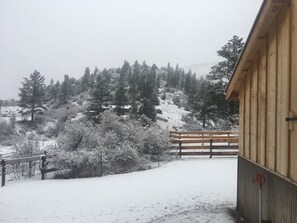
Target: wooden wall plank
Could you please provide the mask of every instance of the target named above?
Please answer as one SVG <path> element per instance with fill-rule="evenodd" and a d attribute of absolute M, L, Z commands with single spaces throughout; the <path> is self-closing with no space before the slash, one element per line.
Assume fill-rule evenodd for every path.
<path fill-rule="evenodd" d="M 291 77 L 290 98 L 290 104 L 291 109 L 290 109 L 293 113 L 293 115 L 297 116 L 297 2 L 296 0 L 291 2 L 291 11 L 292 15 L 291 16 L 292 20 L 291 25 L 292 25 L 291 30 Z M 293 128 L 290 132 L 290 177 L 293 181 L 297 182 L 297 122 L 292 123 L 293 127 Z"/>
<path fill-rule="evenodd" d="M 261 48 L 259 51 L 259 75 L 258 82 L 259 80 L 258 93 L 259 91 L 258 98 L 258 107 L 259 105 L 258 114 L 258 133 L 257 131 L 258 137 L 258 163 L 259 163 L 264 166 L 266 165 L 266 132 L 267 110 L 267 49 L 266 44 L 267 40 L 265 39 Z"/>
<path fill-rule="evenodd" d="M 250 119 L 251 125 L 250 129 L 251 134 L 250 147 L 251 154 L 250 155 L 251 160 L 257 162 L 258 138 L 258 54 L 257 54 L 254 59 L 252 67 L 251 86 L 251 98 Z"/>
<path fill-rule="evenodd" d="M 288 9 L 281 11 L 277 17 L 278 21 L 278 35 L 277 39 L 278 44 L 277 75 L 277 130 L 277 145 L 276 149 L 277 153 L 277 171 L 284 176 L 288 176 L 289 172 L 287 164 L 289 161 L 289 138 L 288 125 L 285 119 L 288 115 L 289 111 L 289 79 L 290 69 L 289 65 L 290 41 L 290 22 L 288 14 Z"/>
<path fill-rule="evenodd" d="M 268 34 L 268 42 L 267 75 L 267 127 L 266 131 L 267 137 L 266 139 L 267 153 L 266 167 L 274 171 L 276 168 L 275 158 L 276 148 L 276 87 L 277 83 L 276 81 L 277 53 L 277 49 L 276 44 L 277 46 L 276 27 L 276 21 L 274 21 L 271 26 L 271 29 Z"/>
<path fill-rule="evenodd" d="M 250 80 L 250 78 L 251 80 L 250 73 L 246 75 L 245 82 L 245 125 L 244 138 L 245 136 L 244 144 L 245 142 L 244 151 L 244 155 L 246 158 L 250 158 L 250 140 L 251 136 L 250 127 L 251 122 L 250 118 L 250 114 L 251 102 L 250 97 L 251 93 Z"/>
<path fill-rule="evenodd" d="M 240 104 L 239 111 L 240 115 L 239 124 L 240 128 L 239 139 L 239 154 L 243 156 L 244 154 L 244 145 L 245 147 L 244 141 L 245 123 L 245 86 L 245 82 L 242 83 L 243 86 L 240 91 Z"/>

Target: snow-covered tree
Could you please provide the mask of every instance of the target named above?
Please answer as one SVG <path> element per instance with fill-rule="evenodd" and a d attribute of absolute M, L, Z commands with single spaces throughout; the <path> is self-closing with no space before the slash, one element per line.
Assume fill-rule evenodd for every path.
<path fill-rule="evenodd" d="M 34 116 L 36 112 L 43 109 L 44 98 L 45 94 L 45 87 L 44 82 L 45 78 L 39 72 L 35 70 L 30 76 L 29 78 L 24 78 L 24 80 L 22 83 L 22 87 L 18 89 L 20 90 L 19 97 L 20 97 L 19 106 L 25 109 L 24 113 L 28 113 L 27 112 L 31 114 L 31 122 L 35 121 L 34 120 Z"/>

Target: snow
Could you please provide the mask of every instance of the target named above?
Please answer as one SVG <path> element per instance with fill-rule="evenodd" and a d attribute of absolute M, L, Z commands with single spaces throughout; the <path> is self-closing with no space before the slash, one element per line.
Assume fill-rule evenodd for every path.
<path fill-rule="evenodd" d="M 172 130 L 181 129 L 185 123 L 181 119 L 183 115 L 185 115 L 189 114 L 189 111 L 185 111 L 184 108 L 179 108 L 177 105 L 173 104 L 172 100 L 160 100 L 160 105 L 155 107 L 158 109 L 162 110 L 162 114 L 157 114 L 157 116 L 163 120 L 157 119 L 157 123 L 164 129 L 171 131 Z M 162 121 L 167 119 L 167 123 L 166 121 Z"/>
<path fill-rule="evenodd" d="M 159 168 L 139 172 L 95 178 L 66 180 L 49 179 L 42 181 L 38 179 L 30 179 L 14 182 L 7 182 L 5 187 L 0 188 L 0 222 L 11 223 L 53 223 L 81 222 L 85 223 L 102 222 L 106 223 L 113 222 L 144 222 L 148 223 L 153 222 L 159 223 L 190 222 L 214 222 L 226 223 L 234 222 L 228 214 L 227 210 L 236 206 L 236 182 L 237 158 L 198 158 L 179 160 L 164 164 Z"/>
<path fill-rule="evenodd" d="M 0 160 L 2 156 L 2 158 L 4 158 L 9 157 L 11 154 L 13 150 L 13 146 L 4 146 L 0 145 Z"/>
<path fill-rule="evenodd" d="M 1 108 L 0 121 L 4 121 L 9 122 L 9 119 L 13 114 L 16 115 L 16 120 L 18 121 L 22 120 L 22 118 L 19 112 L 20 110 L 21 112 L 21 107 L 17 106 L 2 106 Z"/>

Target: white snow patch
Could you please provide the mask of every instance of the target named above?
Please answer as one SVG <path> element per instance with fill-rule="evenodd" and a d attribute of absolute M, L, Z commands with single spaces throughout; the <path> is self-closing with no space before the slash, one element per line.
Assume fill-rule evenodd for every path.
<path fill-rule="evenodd" d="M 140 172 L 96 178 L 67 180 L 42 180 L 32 179 L 15 182 L 8 182 L 5 187 L 0 188 L 0 208 L 1 212 L 0 222 L 19 223 L 29 222 L 34 223 L 64 223 L 81 222 L 85 223 L 102 222 L 107 223 L 111 222 L 148 223 L 152 222 L 165 223 L 181 222 L 185 223 L 200 222 L 225 223 L 234 222 L 228 214 L 226 209 L 236 207 L 236 180 L 237 158 L 215 158 L 211 159 L 205 158 L 197 158 L 171 162 L 158 168 Z"/>
<path fill-rule="evenodd" d="M 13 150 L 13 146 L 4 146 L 0 145 L 0 160 L 2 156 L 2 158 L 5 158 L 11 156 L 11 154 Z"/>
<path fill-rule="evenodd" d="M 182 129 L 182 128 L 185 123 L 181 119 L 183 115 L 185 115 L 189 114 L 189 111 L 184 110 L 184 108 L 180 108 L 176 105 L 170 100 L 160 100 L 160 105 L 155 107 L 158 109 L 162 110 L 162 114 L 157 114 L 157 122 L 162 128 L 170 131 L 171 130 Z M 158 117 L 162 119 L 161 120 L 159 119 L 158 118 Z"/>

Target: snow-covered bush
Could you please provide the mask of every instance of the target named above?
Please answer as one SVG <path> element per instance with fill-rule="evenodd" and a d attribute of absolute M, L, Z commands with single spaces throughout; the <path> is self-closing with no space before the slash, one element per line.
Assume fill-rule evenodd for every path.
<path fill-rule="evenodd" d="M 95 127 L 91 126 L 91 123 L 84 122 L 80 121 L 75 121 L 73 122 L 67 122 L 65 125 L 65 129 L 62 135 L 59 139 L 58 141 L 62 150 L 69 151 L 76 151 L 80 149 L 91 149 L 97 147 L 96 132 L 97 129 Z"/>
<path fill-rule="evenodd" d="M 66 151 L 62 150 L 57 153 L 55 157 L 49 161 L 57 168 L 63 170 L 57 172 L 56 177 L 59 178 L 73 178 L 88 177 L 99 176 L 101 172 L 101 152 L 98 150 L 92 150 L 88 151 L 84 150 L 74 151 L 76 152 L 70 151 Z"/>
<path fill-rule="evenodd" d="M 60 172 L 59 177 L 86 177 L 99 176 L 103 170 L 103 174 L 111 174 L 127 172 L 145 169 L 148 163 L 157 155 L 162 159 L 166 159 L 164 155 L 170 147 L 167 132 L 163 132 L 160 128 L 149 120 L 143 117 L 140 120 L 134 121 L 120 117 L 109 111 L 105 111 L 101 116 L 101 124 L 97 127 L 87 120 L 83 121 L 68 121 L 65 126 L 64 130 L 59 137 L 59 149 L 56 153 L 52 161 L 58 168 L 69 170 L 65 172 Z"/>
<path fill-rule="evenodd" d="M 12 154 L 14 158 L 28 157 L 36 155 L 40 155 L 41 152 L 40 151 L 39 142 L 35 135 L 33 134 L 29 134 L 22 142 L 14 144 L 14 150 Z"/>
<path fill-rule="evenodd" d="M 22 142 L 14 144 L 14 150 L 11 155 L 15 158 L 29 157 L 34 156 L 42 154 L 41 153 L 38 140 L 34 134 L 29 134 Z M 14 173 L 20 174 L 22 176 L 29 177 L 34 175 L 35 171 L 35 162 L 31 162 L 27 163 L 23 163 L 15 164 L 13 165 L 13 169 Z"/>

